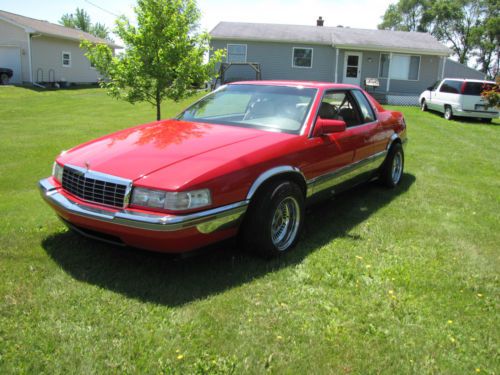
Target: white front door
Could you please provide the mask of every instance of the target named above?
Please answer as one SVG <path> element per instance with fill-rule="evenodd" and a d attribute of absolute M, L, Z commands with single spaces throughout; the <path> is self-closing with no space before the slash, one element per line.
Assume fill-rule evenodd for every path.
<path fill-rule="evenodd" d="M 345 51 L 344 61 L 343 78 L 343 83 L 349 84 L 360 85 L 361 76 L 362 54 L 361 52 L 351 52 Z"/>
<path fill-rule="evenodd" d="M 6 46 L 0 46 L 0 67 L 5 68 L 9 68 L 13 70 L 13 75 L 9 82 L 12 83 L 22 83 L 21 66 L 21 57 L 20 48 L 16 47 Z"/>

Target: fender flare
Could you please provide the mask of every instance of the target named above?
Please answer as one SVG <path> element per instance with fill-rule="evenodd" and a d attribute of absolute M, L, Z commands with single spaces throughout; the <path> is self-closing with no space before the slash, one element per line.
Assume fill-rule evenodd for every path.
<path fill-rule="evenodd" d="M 248 202 L 253 197 L 260 187 L 270 179 L 281 174 L 292 173 L 298 175 L 303 181 L 306 187 L 307 185 L 307 181 L 304 175 L 299 168 L 291 166 L 285 165 L 287 166 L 280 166 L 272 168 L 264 172 L 258 176 L 251 186 L 247 194 L 246 199 Z"/>

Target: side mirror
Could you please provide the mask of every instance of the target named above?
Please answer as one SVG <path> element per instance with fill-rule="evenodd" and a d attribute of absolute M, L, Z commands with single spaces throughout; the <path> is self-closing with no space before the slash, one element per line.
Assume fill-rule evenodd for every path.
<path fill-rule="evenodd" d="M 318 116 L 315 126 L 314 132 L 314 136 L 320 136 L 326 134 L 341 132 L 346 130 L 346 125 L 345 121 L 339 120 L 328 119 L 324 119 Z"/>

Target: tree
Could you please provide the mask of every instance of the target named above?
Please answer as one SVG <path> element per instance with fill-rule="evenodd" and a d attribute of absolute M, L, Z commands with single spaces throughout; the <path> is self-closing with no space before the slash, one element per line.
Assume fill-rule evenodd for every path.
<path fill-rule="evenodd" d="M 86 55 L 102 75 L 108 79 L 101 82 L 111 96 L 123 99 L 131 103 L 146 101 L 156 107 L 157 121 L 161 118 L 161 104 L 166 98 L 178 101 L 193 94 L 197 86 L 207 81 L 214 75 L 216 63 L 222 59 L 223 51 L 214 51 L 206 64 L 203 58 L 209 50 L 209 36 L 207 32 L 197 33 L 200 15 L 194 0 L 139 0 L 135 9 L 138 27 L 132 25 L 124 16 L 118 19 L 115 33 L 121 38 L 125 45 L 125 52 L 119 56 L 114 56 L 110 48 L 103 44 L 95 44 L 83 40 L 80 46 L 86 50 Z"/>
<path fill-rule="evenodd" d="M 476 57 L 478 65 L 484 73 L 494 76 L 494 70 L 498 71 L 498 59 L 500 54 L 499 43 L 500 33 L 499 0 L 400 0 L 395 4 L 390 4 L 383 17 L 382 23 L 377 26 L 382 29 L 429 32 L 439 40 L 448 44 L 461 63 L 468 63 L 472 57 Z"/>
<path fill-rule="evenodd" d="M 60 24 L 67 27 L 78 29 L 82 31 L 87 32 L 97 37 L 110 40 L 109 31 L 105 25 L 97 22 L 98 23 L 93 24 L 89 15 L 84 9 L 77 8 L 75 14 L 67 13 L 63 15 L 59 21 Z"/>

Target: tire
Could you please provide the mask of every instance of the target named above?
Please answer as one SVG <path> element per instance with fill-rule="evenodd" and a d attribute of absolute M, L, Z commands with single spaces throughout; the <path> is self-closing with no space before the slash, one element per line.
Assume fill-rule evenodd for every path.
<path fill-rule="evenodd" d="M 480 118 L 481 122 L 486 123 L 491 123 L 492 121 L 492 119 L 490 118 L 481 118 L 481 120 Z"/>
<path fill-rule="evenodd" d="M 443 115 L 446 120 L 451 120 L 453 119 L 453 115 L 452 108 L 448 105 L 446 105 L 444 111 L 444 115 Z"/>
<path fill-rule="evenodd" d="M 425 111 L 429 110 L 428 109 L 425 99 L 422 99 L 421 106 L 421 111 L 425 112 Z"/>
<path fill-rule="evenodd" d="M 0 73 L 0 84 L 6 85 L 7 83 L 8 85 L 9 79 L 9 78 L 7 74 L 6 73 L 2 73 L 1 75 Z"/>
<path fill-rule="evenodd" d="M 399 142 L 392 145 L 386 158 L 382 166 L 380 173 L 379 178 L 382 184 L 390 188 L 395 188 L 399 183 L 403 175 L 404 167 L 404 154 L 402 146 Z"/>
<path fill-rule="evenodd" d="M 260 193 L 256 195 L 250 206 L 243 227 L 243 239 L 245 243 L 245 247 L 251 252 L 266 258 L 270 258 L 278 256 L 287 252 L 297 244 L 303 227 L 304 217 L 304 194 L 298 185 L 293 182 L 280 180 L 272 182 L 263 189 Z"/>

